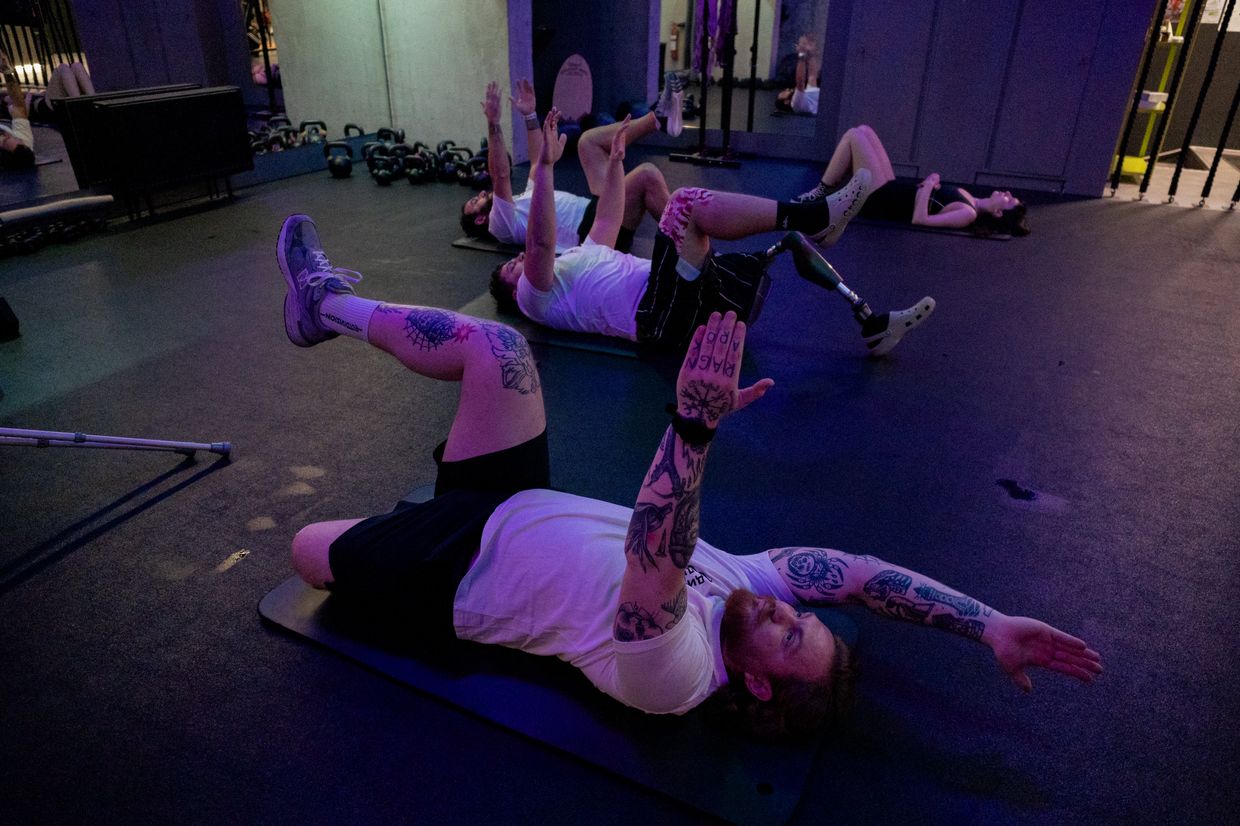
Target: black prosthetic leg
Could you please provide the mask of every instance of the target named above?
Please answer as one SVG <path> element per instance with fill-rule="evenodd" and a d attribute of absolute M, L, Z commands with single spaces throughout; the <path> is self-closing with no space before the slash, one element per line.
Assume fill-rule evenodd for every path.
<path fill-rule="evenodd" d="M 804 279 L 827 290 L 839 293 L 850 305 L 853 316 L 861 326 L 863 336 L 867 337 L 883 332 L 888 324 L 888 313 L 876 315 L 865 300 L 847 286 L 838 272 L 823 256 L 820 250 L 802 232 L 794 231 L 788 233 L 775 245 L 768 249 L 767 254 L 771 259 L 786 250 L 792 253 L 797 272 Z"/>

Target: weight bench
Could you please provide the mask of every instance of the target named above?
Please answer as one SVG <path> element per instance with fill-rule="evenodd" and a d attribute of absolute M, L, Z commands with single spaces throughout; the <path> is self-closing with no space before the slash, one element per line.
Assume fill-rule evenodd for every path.
<path fill-rule="evenodd" d="M 740 823 L 784 823 L 790 818 L 803 790 L 822 740 L 792 745 L 757 742 L 737 732 L 719 728 L 697 710 L 681 716 L 648 715 L 622 705 L 600 692 L 572 666 L 551 657 L 538 657 L 505 648 L 461 642 L 446 649 L 427 650 L 406 639 L 392 639 L 334 605 L 329 592 L 313 590 L 294 575 L 261 599 L 258 609 L 264 621 L 323 646 L 364 667 L 456 707 L 725 820 Z M 855 640 L 857 627 L 841 615 L 823 611 L 822 618 L 851 645 Z M 412 491 L 405 501 L 426 501 L 434 491 L 430 485 Z"/>

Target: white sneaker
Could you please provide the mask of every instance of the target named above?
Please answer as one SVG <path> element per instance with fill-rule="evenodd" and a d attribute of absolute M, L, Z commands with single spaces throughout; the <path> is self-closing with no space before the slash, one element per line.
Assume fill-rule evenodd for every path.
<path fill-rule="evenodd" d="M 876 317 L 877 324 L 863 324 L 863 337 L 872 356 L 878 357 L 890 353 L 906 334 L 927 320 L 934 310 L 937 302 L 931 297 L 927 296 L 910 308 L 883 314 L 886 318 L 885 329 L 865 335 L 866 329 L 882 324 L 882 317 Z"/>

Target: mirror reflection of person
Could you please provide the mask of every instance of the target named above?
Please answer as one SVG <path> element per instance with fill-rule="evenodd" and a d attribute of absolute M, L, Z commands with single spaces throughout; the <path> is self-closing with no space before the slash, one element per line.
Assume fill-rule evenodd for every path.
<path fill-rule="evenodd" d="M 523 193 L 514 193 L 511 180 L 511 167 L 501 124 L 501 102 L 497 83 L 489 83 L 482 107 L 488 123 L 488 167 L 493 189 L 471 196 L 462 207 L 460 223 L 468 237 L 491 237 L 506 244 L 525 245 L 532 190 L 528 184 Z M 562 250 L 579 245 L 588 235 L 605 175 L 610 147 L 619 125 L 610 124 L 586 130 L 579 138 L 577 151 L 592 197 L 586 197 L 563 191 L 555 192 L 555 208 L 558 228 L 557 249 Z M 652 164 L 642 163 L 626 174 L 624 215 L 616 247 L 625 251 L 631 247 L 635 231 L 646 214 L 658 219 L 669 193 L 662 172 Z M 653 111 L 631 122 L 625 140 L 631 144 L 658 130 L 677 136 L 681 128 L 680 76 L 669 72 L 661 99 Z M 534 88 L 528 79 L 520 79 L 510 101 L 526 125 L 531 165 L 538 163 L 543 132 L 537 115 Z"/>
<path fill-rule="evenodd" d="M 768 377 L 746 386 L 739 382 L 747 327 L 733 313 L 713 314 L 694 333 L 682 357 L 672 415 L 630 507 L 551 490 L 546 411 L 538 368 L 525 338 L 508 326 L 437 308 L 390 304 L 357 296 L 352 285 L 360 276 L 331 265 L 309 217 L 294 214 L 282 227 L 276 256 L 286 281 L 285 328 L 292 343 L 309 348 L 341 335 L 378 348 L 417 375 L 459 384 L 458 406 L 445 440 L 435 450 L 435 498 L 375 516 L 318 522 L 303 527 L 292 540 L 292 567 L 309 586 L 332 591 L 333 604 L 430 644 L 451 645 L 457 638 L 558 658 L 578 668 L 599 690 L 619 702 L 651 714 L 681 714 L 709 702 L 733 726 L 759 735 L 809 737 L 847 707 L 852 673 L 850 648 L 805 606 L 862 605 L 881 616 L 943 631 L 990 648 L 999 667 L 1024 691 L 1032 690 L 1027 668 L 1044 668 L 1087 683 L 1102 671 L 1100 656 L 1082 641 L 1032 617 L 1009 616 L 916 571 L 869 556 L 813 547 L 781 547 L 749 555 L 732 555 L 699 538 L 704 471 L 713 438 L 723 420 L 759 401 L 775 383 Z"/>
<path fill-rule="evenodd" d="M 776 108 L 801 114 L 816 115 L 818 110 L 819 88 L 821 69 L 821 57 L 818 53 L 816 38 L 807 33 L 799 37 L 796 46 L 797 60 L 795 74 L 794 87 L 780 92 L 776 100 Z"/>
<path fill-rule="evenodd" d="M 0 74 L 3 74 L 7 95 L 7 104 L 11 120 L 8 124 L 0 123 L 0 169 L 23 170 L 35 167 L 34 140 L 25 96 L 14 68 L 4 53 L 0 51 Z"/>
<path fill-rule="evenodd" d="M 998 190 L 979 198 L 960 186 L 942 183 L 938 173 L 931 173 L 922 180 L 896 177 L 886 151 L 874 130 L 865 124 L 848 129 L 841 138 L 817 186 L 792 200 L 802 203 L 812 203 L 827 197 L 859 169 L 870 169 L 875 187 L 861 211 L 862 217 L 945 229 L 964 229 L 981 236 L 1000 234 L 1023 236 L 1030 233 L 1025 205 L 1009 191 Z"/>

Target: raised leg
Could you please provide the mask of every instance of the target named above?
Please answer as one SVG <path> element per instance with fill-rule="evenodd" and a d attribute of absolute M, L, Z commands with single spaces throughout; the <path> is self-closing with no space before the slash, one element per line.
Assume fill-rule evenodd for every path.
<path fill-rule="evenodd" d="M 654 164 L 642 163 L 625 175 L 625 202 L 622 226 L 630 230 L 636 230 L 645 215 L 649 215 L 658 221 L 670 196 L 666 181 L 661 171 Z"/>
<path fill-rule="evenodd" d="M 79 96 L 83 94 L 71 64 L 60 64 L 54 70 L 47 84 L 47 97 L 53 100 Z"/>
<path fill-rule="evenodd" d="M 590 192 L 596 196 L 601 194 L 606 175 L 612 140 L 621 127 L 622 121 L 588 130 L 581 135 L 578 144 L 578 155 L 583 170 L 586 176 Z M 625 140 L 626 147 L 654 132 L 658 127 L 655 114 L 651 112 L 640 118 L 630 121 Z"/>
<path fill-rule="evenodd" d="M 82 95 L 91 95 L 95 94 L 93 83 L 85 66 L 79 62 L 75 62 L 71 66 L 75 78 L 80 91 Z"/>

